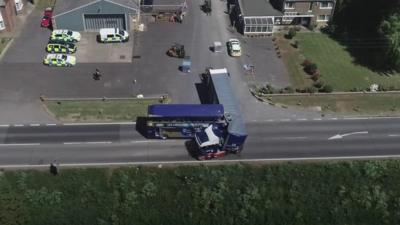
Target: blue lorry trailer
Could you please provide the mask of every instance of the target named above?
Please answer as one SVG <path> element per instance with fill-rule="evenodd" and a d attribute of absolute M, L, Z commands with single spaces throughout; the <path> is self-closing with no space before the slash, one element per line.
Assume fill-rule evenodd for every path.
<path fill-rule="evenodd" d="M 242 150 L 247 137 L 247 133 L 243 119 L 236 100 L 235 95 L 231 87 L 230 76 L 226 68 L 222 69 L 208 69 L 205 77 L 203 77 L 203 82 L 207 88 L 208 97 L 208 101 L 213 104 L 222 104 L 224 108 L 224 119 L 228 125 L 222 139 L 219 151 L 214 149 L 215 154 L 220 154 L 228 152 L 233 153 L 238 153 Z M 199 146 L 203 146 L 206 148 L 211 148 L 207 151 L 212 152 L 205 157 L 213 157 L 213 150 L 211 150 L 217 146 L 204 146 L 204 144 L 201 140 L 200 136 L 204 137 L 206 135 L 206 129 L 196 133 L 195 138 Z M 217 129 L 211 129 L 210 131 L 214 131 Z M 210 132 L 207 134 L 211 137 Z M 214 135 L 218 137 L 218 134 Z M 213 137 L 209 138 L 213 140 Z"/>
<path fill-rule="evenodd" d="M 222 105 L 218 104 L 157 104 L 148 106 L 148 115 L 146 123 L 147 138 L 155 138 L 159 139 L 176 138 L 192 139 L 195 133 L 203 129 L 207 128 L 209 124 L 213 124 L 223 130 L 226 125 L 224 119 L 224 109 Z"/>

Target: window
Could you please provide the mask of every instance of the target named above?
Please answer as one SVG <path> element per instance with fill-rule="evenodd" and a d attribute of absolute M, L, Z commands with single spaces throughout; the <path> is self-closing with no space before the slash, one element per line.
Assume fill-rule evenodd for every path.
<path fill-rule="evenodd" d="M 330 17 L 329 15 L 318 15 L 317 21 L 320 22 L 329 21 Z"/>
<path fill-rule="evenodd" d="M 4 30 L 5 28 L 5 24 L 1 14 L 0 12 L 0 30 Z"/>
<path fill-rule="evenodd" d="M 284 8 L 287 9 L 294 9 L 295 7 L 294 8 L 294 3 L 292 2 L 285 2 Z"/>
<path fill-rule="evenodd" d="M 320 2 L 320 9 L 332 9 L 333 7 L 333 3 L 331 2 Z"/>

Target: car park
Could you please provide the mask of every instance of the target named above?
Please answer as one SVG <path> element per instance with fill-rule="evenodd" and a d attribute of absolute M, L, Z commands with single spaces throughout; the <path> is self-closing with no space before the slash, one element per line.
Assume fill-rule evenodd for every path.
<path fill-rule="evenodd" d="M 47 28 L 51 28 L 52 26 L 52 21 L 53 9 L 50 7 L 49 7 L 45 9 L 41 23 L 41 26 Z"/>
<path fill-rule="evenodd" d="M 63 54 L 49 54 L 44 58 L 43 63 L 44 65 L 60 67 L 70 67 L 75 65 L 76 63 L 76 59 L 74 56 Z"/>
<path fill-rule="evenodd" d="M 102 28 L 101 30 L 100 28 L 99 34 L 97 37 L 98 41 L 104 43 L 123 42 L 127 42 L 129 39 L 129 34 L 127 31 L 119 29 L 120 28 Z"/>
<path fill-rule="evenodd" d="M 241 48 L 240 41 L 237 39 L 229 39 L 228 44 L 227 42 L 228 51 L 230 56 L 237 57 L 241 56 Z"/>
<path fill-rule="evenodd" d="M 46 51 L 50 53 L 60 53 L 71 54 L 76 52 L 77 48 L 74 44 L 70 43 L 50 43 L 52 42 L 48 43 L 46 47 Z"/>
<path fill-rule="evenodd" d="M 81 37 L 81 35 L 80 33 L 76 31 L 66 30 L 55 30 L 51 33 L 50 40 L 53 41 L 57 41 L 72 42 L 76 42 L 80 41 Z"/>

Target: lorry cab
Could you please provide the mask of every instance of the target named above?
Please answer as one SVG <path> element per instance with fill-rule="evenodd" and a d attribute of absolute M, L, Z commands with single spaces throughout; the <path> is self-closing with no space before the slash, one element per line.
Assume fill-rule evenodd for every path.
<path fill-rule="evenodd" d="M 199 132 L 195 132 L 195 140 L 199 148 L 199 152 L 198 159 L 201 160 L 206 160 L 214 158 L 218 158 L 224 156 L 225 156 L 226 152 L 222 149 L 223 141 L 223 133 L 220 127 L 211 124 L 205 129 Z"/>
<path fill-rule="evenodd" d="M 104 43 L 123 42 L 127 42 L 129 39 L 129 34 L 128 32 L 124 30 L 120 30 L 119 28 L 101 28 L 98 37 L 98 41 Z"/>

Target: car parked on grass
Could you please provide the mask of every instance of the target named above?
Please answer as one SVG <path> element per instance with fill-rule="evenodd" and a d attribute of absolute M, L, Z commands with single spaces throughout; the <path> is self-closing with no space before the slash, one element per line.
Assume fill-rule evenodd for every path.
<path fill-rule="evenodd" d="M 50 7 L 49 7 L 45 9 L 41 23 L 41 26 L 47 28 L 51 28 L 52 26 L 52 20 L 51 20 L 53 13 L 53 9 Z"/>
<path fill-rule="evenodd" d="M 80 33 L 76 31 L 66 30 L 53 30 L 52 34 L 51 32 L 50 40 L 53 41 L 57 41 L 72 42 L 76 42 L 80 41 L 81 37 L 81 35 Z"/>
<path fill-rule="evenodd" d="M 71 67 L 75 65 L 76 63 L 76 59 L 74 56 L 63 54 L 49 54 L 44 58 L 43 63 L 44 65 L 60 67 Z"/>
<path fill-rule="evenodd" d="M 46 51 L 50 53 L 60 53 L 71 54 L 76 52 L 77 48 L 74 43 L 50 43 L 52 42 L 48 43 L 46 47 Z"/>
<path fill-rule="evenodd" d="M 228 51 L 230 56 L 237 57 L 241 56 L 241 48 L 240 41 L 237 39 L 229 39 L 228 44 L 227 42 Z"/>

